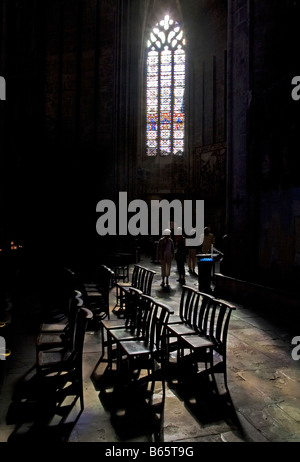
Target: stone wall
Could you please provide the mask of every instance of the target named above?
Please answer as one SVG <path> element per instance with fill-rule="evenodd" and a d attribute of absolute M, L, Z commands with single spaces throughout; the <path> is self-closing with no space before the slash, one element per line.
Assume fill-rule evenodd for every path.
<path fill-rule="evenodd" d="M 299 179 L 295 173 L 299 143 L 294 133 L 299 129 L 300 109 L 291 98 L 291 83 L 295 70 L 295 35 L 296 28 L 295 23 L 299 17 L 299 6 L 297 2 L 242 1 L 229 3 L 228 100 L 228 215 L 228 226 L 231 249 L 232 275 L 272 286 L 280 284 L 283 288 L 295 291 L 299 274 L 299 264 L 295 255 L 297 238 L 296 224 L 299 208 Z"/>

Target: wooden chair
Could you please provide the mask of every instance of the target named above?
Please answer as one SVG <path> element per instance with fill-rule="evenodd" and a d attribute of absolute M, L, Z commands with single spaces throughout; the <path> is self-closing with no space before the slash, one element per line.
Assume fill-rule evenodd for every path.
<path fill-rule="evenodd" d="M 156 272 L 149 269 L 136 264 L 133 269 L 131 283 L 116 283 L 116 302 L 115 306 L 113 310 L 118 316 L 124 315 L 124 310 L 125 296 L 127 290 L 128 292 L 129 287 L 134 287 L 143 292 L 143 294 L 151 296 L 151 292 L 153 279 Z"/>
<path fill-rule="evenodd" d="M 83 305 L 83 301 L 78 291 L 77 290 L 70 305 L 68 316 L 68 320 L 67 324 L 62 326 L 60 331 L 52 331 L 40 332 L 37 337 L 36 342 L 36 351 L 37 355 L 42 350 L 57 348 L 73 349 L 75 328 L 77 315 L 79 310 Z M 55 325 L 51 328 L 55 329 Z M 47 329 L 50 329 L 49 325 Z"/>
<path fill-rule="evenodd" d="M 84 288 L 84 300 L 85 304 L 93 313 L 93 321 L 100 321 L 106 318 L 110 319 L 109 300 L 110 293 L 111 287 L 111 282 L 114 278 L 114 272 L 109 268 L 105 265 L 101 265 L 98 277 L 98 281 L 91 282 L 87 282 L 83 284 Z"/>
<path fill-rule="evenodd" d="M 114 264 L 115 282 L 123 281 L 123 283 L 125 283 L 129 282 L 129 266 L 133 259 L 133 255 L 130 253 L 119 253 L 114 256 Z"/>
<path fill-rule="evenodd" d="M 42 307 L 43 323 L 52 324 L 66 323 L 67 319 L 70 301 L 73 295 L 74 290 L 79 289 L 79 282 L 75 273 L 70 269 L 66 267 L 62 268 L 58 267 L 54 270 L 50 267 L 45 270 L 43 276 L 43 280 L 40 286 Z"/>
<path fill-rule="evenodd" d="M 76 400 L 79 397 L 81 412 L 84 408 L 83 383 L 82 370 L 83 348 L 86 328 L 93 315 L 91 311 L 83 307 L 81 307 L 77 315 L 75 329 L 75 336 L 73 348 L 62 348 L 58 350 L 43 350 L 39 351 L 36 365 L 38 378 L 42 386 L 47 384 L 47 391 L 52 390 L 54 395 L 48 398 L 58 402 L 63 400 L 67 396 L 74 395 Z"/>
<path fill-rule="evenodd" d="M 165 393 L 165 378 L 164 376 L 167 353 L 166 346 L 166 340 L 167 324 L 170 314 L 173 314 L 174 310 L 168 306 L 159 302 L 150 296 L 142 295 L 141 302 L 144 313 L 140 334 L 136 340 L 121 341 L 117 343 L 117 348 L 118 360 L 117 364 L 120 377 L 125 377 L 126 382 L 130 383 L 138 381 L 152 381 L 152 392 L 153 390 L 155 381 L 157 377 L 156 371 L 159 370 L 161 374 L 160 376 L 163 386 L 163 393 Z M 140 375 L 142 370 L 146 370 L 148 374 L 144 379 Z M 161 368 L 156 368 L 159 363 Z"/>
<path fill-rule="evenodd" d="M 195 335 L 198 331 L 198 324 L 202 322 L 202 317 L 204 316 L 208 306 L 212 302 L 213 298 L 210 295 L 203 293 L 191 287 L 183 286 L 183 288 L 180 303 L 180 312 L 179 316 L 180 320 L 178 323 L 172 323 L 172 316 L 168 324 L 168 350 L 169 354 L 173 351 L 177 351 L 177 358 L 179 354 L 179 338 L 184 335 Z"/>
<path fill-rule="evenodd" d="M 126 306 L 127 316 L 125 324 L 123 326 L 108 328 L 106 329 L 107 339 L 108 361 L 108 366 L 112 367 L 114 357 L 117 361 L 117 354 L 113 355 L 113 346 L 116 346 L 119 342 L 138 339 L 142 334 L 142 327 L 145 314 L 144 305 L 142 302 L 142 292 L 136 288 L 130 287 L 126 295 Z M 115 352 L 116 354 L 117 349 L 116 347 Z"/>
<path fill-rule="evenodd" d="M 67 311 L 65 320 L 60 322 L 54 322 L 46 323 L 44 322 L 40 325 L 39 330 L 40 333 L 63 333 L 65 329 L 69 322 L 70 311 L 73 303 L 74 299 L 78 300 L 82 298 L 82 294 L 81 292 L 77 290 L 73 290 L 69 297 L 68 304 L 68 309 Z"/>
<path fill-rule="evenodd" d="M 185 324 L 192 325 L 192 316 L 193 318 L 192 309 L 191 297 L 198 292 L 194 288 L 184 285 L 182 285 L 182 291 L 180 301 L 179 310 L 179 314 L 170 316 L 168 323 L 168 325 L 175 324 Z"/>
<path fill-rule="evenodd" d="M 141 291 L 133 287 L 129 287 L 125 293 L 124 312 L 124 317 L 115 319 L 102 320 L 100 324 L 100 332 L 102 347 L 102 353 L 100 358 L 97 364 L 105 359 L 111 364 L 111 349 L 111 344 L 108 345 L 108 331 L 116 329 L 134 330 L 136 325 L 136 312 L 138 304 L 138 297 L 143 294 Z M 107 351 L 109 347 L 109 352 L 108 350 L 106 355 L 106 349 Z"/>
<path fill-rule="evenodd" d="M 224 385 L 228 391 L 227 376 L 227 341 L 228 329 L 231 315 L 235 307 L 222 300 L 214 299 L 204 317 L 201 325 L 198 330 L 198 335 L 188 336 L 181 336 L 179 341 L 180 343 L 180 355 L 179 360 L 181 369 L 186 358 L 193 367 L 197 373 L 199 363 L 204 363 L 206 371 L 211 374 L 222 373 L 224 376 Z M 185 350 L 189 351 L 189 355 L 185 355 Z"/>

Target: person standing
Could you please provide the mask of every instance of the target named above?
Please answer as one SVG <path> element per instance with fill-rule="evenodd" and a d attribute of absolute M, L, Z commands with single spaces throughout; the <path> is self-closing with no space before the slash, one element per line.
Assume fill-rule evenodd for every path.
<path fill-rule="evenodd" d="M 196 258 L 197 250 L 197 246 L 188 246 L 188 250 L 187 257 L 188 266 L 189 270 L 188 270 L 190 274 L 196 275 L 195 269 L 196 265 Z M 196 232 L 195 228 L 194 230 L 193 228 L 190 233 L 190 236 L 194 236 L 194 235 Z"/>
<path fill-rule="evenodd" d="M 205 227 L 204 229 L 204 233 L 202 245 L 202 253 L 207 254 L 207 253 L 211 253 L 212 246 L 213 246 L 215 242 L 215 238 L 211 231 L 209 227 Z"/>
<path fill-rule="evenodd" d="M 185 274 L 186 252 L 186 245 L 185 238 L 182 233 L 182 228 L 178 227 L 177 229 L 177 233 L 175 236 L 175 257 L 177 264 L 177 268 L 179 276 L 178 282 L 180 282 L 180 284 L 185 284 Z"/>
<path fill-rule="evenodd" d="M 171 236 L 171 229 L 164 229 L 163 234 L 158 243 L 157 252 L 157 259 L 160 263 L 161 267 L 161 277 L 162 279 L 161 286 L 168 288 L 169 286 L 169 280 L 171 265 L 174 255 L 174 245 L 173 241 L 170 236 Z"/>

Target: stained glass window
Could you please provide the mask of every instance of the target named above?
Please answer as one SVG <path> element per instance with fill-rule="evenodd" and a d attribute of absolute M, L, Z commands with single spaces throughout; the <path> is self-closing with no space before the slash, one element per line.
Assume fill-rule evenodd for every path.
<path fill-rule="evenodd" d="M 163 156 L 174 155 L 183 155 L 184 151 L 184 140 L 185 118 L 184 100 L 185 86 L 185 41 L 183 32 L 179 24 L 167 16 L 152 29 L 147 45 L 147 118 L 146 141 L 146 152 L 148 156 L 155 156 L 159 154 Z"/>

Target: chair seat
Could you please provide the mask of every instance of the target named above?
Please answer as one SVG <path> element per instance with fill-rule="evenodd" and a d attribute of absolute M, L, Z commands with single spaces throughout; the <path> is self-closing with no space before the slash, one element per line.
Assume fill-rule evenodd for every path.
<path fill-rule="evenodd" d="M 88 290 L 87 293 L 88 297 L 101 297 L 103 296 L 101 292 L 96 289 L 97 290 Z"/>
<path fill-rule="evenodd" d="M 58 332 L 63 332 L 67 324 L 67 322 L 63 322 L 65 323 L 45 323 L 41 324 L 40 328 L 40 332 L 53 332 L 51 333 Z"/>
<path fill-rule="evenodd" d="M 120 342 L 120 344 L 123 349 L 127 355 L 132 356 L 146 354 L 150 354 L 156 351 L 156 349 L 154 346 L 151 350 L 150 345 L 146 345 L 143 340 L 136 340 L 134 341 L 130 341 Z"/>
<path fill-rule="evenodd" d="M 87 289 L 96 289 L 98 288 L 98 284 L 96 283 L 84 283 L 84 288 Z"/>
<path fill-rule="evenodd" d="M 168 325 L 173 324 L 178 324 L 183 323 L 183 322 L 180 316 L 178 315 L 173 315 L 169 317 Z"/>
<path fill-rule="evenodd" d="M 168 329 L 170 333 L 171 331 L 171 335 L 173 334 L 179 336 L 187 334 L 195 334 L 195 330 L 191 327 L 184 324 L 175 324 L 173 325 L 168 325 Z"/>
<path fill-rule="evenodd" d="M 209 347 L 213 347 L 214 344 L 210 340 L 205 337 L 202 337 L 198 335 L 193 335 L 195 336 L 182 336 L 181 339 L 187 346 L 188 347 L 190 347 L 194 349 L 201 348 Z"/>
<path fill-rule="evenodd" d="M 50 334 L 40 333 L 37 338 L 36 343 L 37 346 L 48 345 L 61 345 L 63 342 L 63 338 L 61 333 L 48 333 Z"/>
<path fill-rule="evenodd" d="M 110 331 L 110 335 L 114 338 L 114 340 L 118 341 L 130 339 L 135 339 L 136 337 L 133 332 L 128 329 L 112 329 L 114 330 Z"/>
<path fill-rule="evenodd" d="M 123 282 L 121 283 L 119 282 L 115 285 L 121 288 L 126 290 L 128 288 L 132 286 L 132 284 L 130 282 L 126 283 L 127 282 Z"/>
<path fill-rule="evenodd" d="M 51 366 L 59 364 L 61 368 L 64 364 L 62 363 L 67 363 L 70 358 L 72 357 L 72 353 L 71 351 L 61 350 L 56 351 L 54 350 L 48 350 L 46 351 L 40 351 L 38 354 L 38 362 L 40 367 L 44 367 Z"/>
<path fill-rule="evenodd" d="M 124 319 L 116 319 L 114 320 L 103 320 L 101 321 L 102 325 L 105 329 L 112 329 L 126 327 L 125 324 Z"/>

